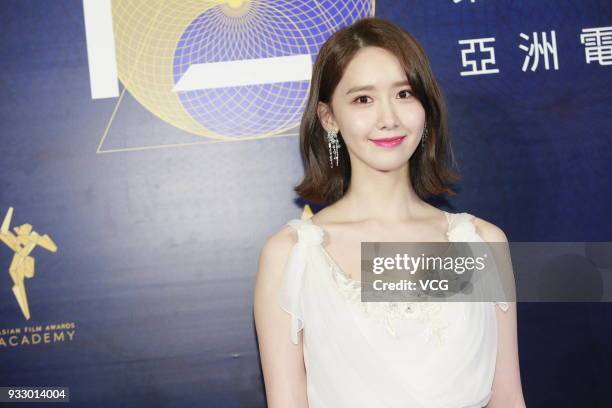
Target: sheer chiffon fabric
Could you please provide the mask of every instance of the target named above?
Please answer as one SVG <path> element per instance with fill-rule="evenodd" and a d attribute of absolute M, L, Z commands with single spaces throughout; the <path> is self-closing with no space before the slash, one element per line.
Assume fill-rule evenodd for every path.
<path fill-rule="evenodd" d="M 291 315 L 291 341 L 298 345 L 299 332 L 303 330 L 303 351 L 307 377 L 307 389 L 309 408 L 375 407 L 412 408 L 481 408 L 490 400 L 497 350 L 497 323 L 495 313 L 495 303 L 505 312 L 509 306 L 503 302 L 379 302 L 365 303 L 360 301 L 360 284 L 341 271 L 324 249 L 325 231 L 310 220 L 293 219 L 287 223 L 297 231 L 298 240 L 292 249 L 286 265 L 280 295 L 280 306 Z M 483 242 L 472 222 L 474 217 L 467 213 L 454 214 L 446 213 L 449 227 L 447 237 L 450 242 Z"/>

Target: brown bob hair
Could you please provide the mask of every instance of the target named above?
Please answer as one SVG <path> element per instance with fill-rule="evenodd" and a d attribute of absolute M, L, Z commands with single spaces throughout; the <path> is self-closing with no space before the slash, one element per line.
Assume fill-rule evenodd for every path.
<path fill-rule="evenodd" d="M 375 46 L 388 50 L 397 57 L 406 74 L 414 95 L 424 107 L 428 133 L 424 148 L 420 144 L 409 160 L 409 169 L 412 186 L 421 199 L 445 193 L 456 194 L 449 185 L 461 177 L 450 167 L 454 161 L 448 133 L 446 108 L 443 96 L 433 74 L 428 60 L 420 44 L 408 33 L 393 23 L 376 17 L 369 17 L 357 21 L 331 35 L 321 47 L 314 65 L 308 101 L 300 124 L 300 150 L 304 167 L 304 179 L 293 189 L 302 199 L 319 204 L 329 205 L 340 199 L 347 192 L 351 177 L 350 159 L 340 131 L 338 135 L 340 143 L 338 167 L 330 168 L 327 148 L 326 133 L 317 114 L 318 101 L 326 103 L 330 109 L 332 96 L 348 64 L 360 49 L 369 46 Z"/>

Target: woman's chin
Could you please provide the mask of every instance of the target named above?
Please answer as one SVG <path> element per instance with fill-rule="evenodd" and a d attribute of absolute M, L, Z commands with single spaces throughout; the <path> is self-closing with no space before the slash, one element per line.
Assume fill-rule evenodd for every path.
<path fill-rule="evenodd" d="M 390 160 L 381 160 L 374 162 L 368 163 L 369 167 L 381 172 L 390 172 L 397 171 L 401 170 L 407 166 L 408 162 L 408 157 L 404 160 L 395 160 L 391 162 Z"/>

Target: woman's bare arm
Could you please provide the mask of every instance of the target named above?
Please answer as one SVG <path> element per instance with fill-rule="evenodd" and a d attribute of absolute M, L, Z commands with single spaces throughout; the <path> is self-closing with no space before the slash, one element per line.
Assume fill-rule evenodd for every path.
<path fill-rule="evenodd" d="M 496 315 L 498 323 L 498 346 L 494 380 L 492 390 L 492 396 L 486 408 L 523 408 L 526 406 L 523 396 L 519 369 L 516 314 L 516 303 L 512 302 L 508 302 L 509 309 L 504 312 L 496 306 Z"/>
<path fill-rule="evenodd" d="M 504 311 L 496 306 L 497 332 L 498 341 L 495 371 L 492 389 L 492 396 L 486 408 L 526 408 L 523 394 L 520 376 L 517 331 L 517 314 L 515 302 L 508 302 L 508 310 Z M 505 233 L 497 226 L 481 219 L 475 218 L 475 226 L 485 242 L 508 243 Z M 510 256 L 506 246 L 503 254 L 496 255 L 496 259 L 504 259 L 510 263 Z M 502 247 L 496 246 L 493 251 L 500 251 Z M 511 268 L 511 264 L 505 267 Z"/>
<path fill-rule="evenodd" d="M 254 314 L 262 367 L 264 378 L 268 408 L 285 408 L 289 407 L 302 408 L 308 408 L 306 388 L 306 375 L 303 356 L 302 341 L 302 332 L 299 333 L 297 346 L 292 343 L 290 334 L 291 326 L 291 316 L 280 307 L 279 296 L 285 266 L 292 248 L 296 241 L 296 235 L 291 227 L 286 227 L 268 239 L 263 246 L 260 257 L 254 292 Z"/>

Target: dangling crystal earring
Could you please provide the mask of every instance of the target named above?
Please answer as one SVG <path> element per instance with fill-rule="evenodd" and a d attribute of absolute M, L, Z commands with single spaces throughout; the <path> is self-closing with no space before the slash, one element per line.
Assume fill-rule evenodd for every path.
<path fill-rule="evenodd" d="M 425 144 L 428 134 L 427 124 L 425 124 L 425 125 L 421 140 L 421 148 L 423 149 L 425 148 Z"/>
<path fill-rule="evenodd" d="M 337 130 L 328 130 L 327 135 L 328 147 L 329 151 L 330 163 L 330 167 L 332 168 L 334 167 L 333 163 L 334 159 L 336 167 L 338 166 L 338 150 L 341 146 L 337 136 Z"/>

